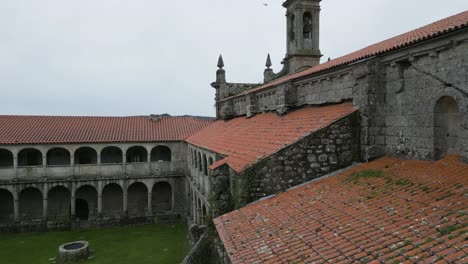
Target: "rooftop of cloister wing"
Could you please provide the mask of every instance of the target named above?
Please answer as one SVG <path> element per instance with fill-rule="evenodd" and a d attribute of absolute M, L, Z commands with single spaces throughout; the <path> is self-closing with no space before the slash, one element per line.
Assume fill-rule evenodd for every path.
<path fill-rule="evenodd" d="M 214 122 L 213 118 L 204 118 L 185 116 L 181 117 L 163 116 L 153 116 L 147 117 L 143 116 L 131 117 L 89 117 L 67 116 L 0 116 L 0 145 L 25 144 L 54 144 L 77 143 L 108 143 L 131 142 L 146 142 L 181 141 Z"/>
<path fill-rule="evenodd" d="M 215 219 L 214 223 L 233 263 L 295 263 L 331 261 L 338 263 L 362 262 L 371 263 L 388 263 L 407 260 L 412 263 L 420 261 L 447 263 L 466 263 L 466 244 L 468 225 L 466 194 L 468 183 L 468 165 L 459 162 L 459 156 L 453 155 L 436 162 L 407 160 L 385 157 L 373 162 L 356 166 L 334 175 L 297 187 L 268 199 L 254 203 Z"/>
<path fill-rule="evenodd" d="M 271 155 L 291 144 L 314 132 L 326 127 L 358 110 L 349 102 L 339 104 L 325 106 L 307 107 L 293 111 L 284 116 L 279 116 L 275 113 L 265 113 L 259 114 L 251 118 L 240 117 L 227 121 L 218 120 L 210 126 L 193 135 L 186 140 L 189 143 L 226 156 L 226 158 L 220 160 L 211 165 L 210 168 L 214 169 L 224 164 L 227 164 L 238 173 L 242 171 L 259 160 Z"/>

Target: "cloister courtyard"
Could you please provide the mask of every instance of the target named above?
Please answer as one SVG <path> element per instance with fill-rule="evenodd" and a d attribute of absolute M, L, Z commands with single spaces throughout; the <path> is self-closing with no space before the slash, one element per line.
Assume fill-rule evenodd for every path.
<path fill-rule="evenodd" d="M 49 259 L 56 257 L 58 247 L 62 244 L 72 241 L 81 240 L 87 240 L 90 244 L 90 248 L 95 251 L 92 255 L 93 259 L 89 260 L 83 263 L 99 264 L 139 263 L 138 264 L 152 263 L 167 264 L 180 263 L 188 251 L 189 246 L 187 241 L 186 234 L 187 227 L 183 224 L 159 224 L 155 225 L 132 226 L 113 228 L 81 230 L 82 231 L 56 232 L 27 233 L 17 234 L 2 234 L 0 237 L 0 263 L 17 264 L 42 264 L 55 263 Z"/>

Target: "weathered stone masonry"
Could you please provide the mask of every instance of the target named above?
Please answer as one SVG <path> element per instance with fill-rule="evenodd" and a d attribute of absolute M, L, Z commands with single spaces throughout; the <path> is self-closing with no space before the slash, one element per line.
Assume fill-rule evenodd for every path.
<path fill-rule="evenodd" d="M 185 211 L 187 201 L 185 200 L 186 150 L 186 143 L 162 142 L 158 143 L 82 144 L 26 145 L 1 146 L 2 153 L 12 153 L 1 157 L 3 163 L 0 169 L 0 231 L 10 231 L 67 229 L 86 221 L 86 225 L 93 226 L 123 225 L 133 223 L 149 223 L 179 218 Z"/>
<path fill-rule="evenodd" d="M 386 155 L 408 158 L 425 159 L 435 159 L 448 152 L 459 151 L 463 160 L 468 161 L 468 120 L 466 107 L 468 103 L 468 30 L 464 29 L 430 41 L 423 42 L 399 50 L 363 60 L 354 64 L 342 66 L 262 89 L 236 95 L 219 101 L 220 109 L 232 110 L 230 114 L 220 113 L 220 118 L 245 115 L 251 116 L 264 111 L 276 111 L 282 115 L 289 110 L 304 105 L 315 105 L 352 100 L 361 113 L 361 153 L 364 160 Z M 455 117 L 450 129 L 444 124 L 438 124 L 436 120 L 439 107 L 453 109 Z M 435 131 L 444 126 L 450 135 L 446 142 L 452 141 L 452 146 L 437 146 L 448 144 L 436 141 Z M 452 106 L 443 107 L 438 105 L 450 100 L 439 101 L 445 97 L 452 98 Z"/>
<path fill-rule="evenodd" d="M 230 207 L 236 209 L 259 199 L 285 190 L 350 165 L 354 162 L 360 161 L 359 136 L 359 114 L 356 112 L 327 127 L 313 133 L 288 146 L 274 154 L 261 160 L 257 163 L 243 171 L 238 173 L 223 166 L 212 172 L 213 183 L 214 203 L 221 207 L 216 210 L 221 211 Z M 228 202 L 233 202 L 229 207 Z"/>

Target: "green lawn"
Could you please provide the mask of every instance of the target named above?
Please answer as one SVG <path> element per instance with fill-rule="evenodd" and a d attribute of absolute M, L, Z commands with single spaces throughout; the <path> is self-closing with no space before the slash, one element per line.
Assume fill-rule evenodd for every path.
<path fill-rule="evenodd" d="M 50 264 L 49 258 L 56 256 L 56 252 L 61 244 L 78 240 L 87 240 L 90 244 L 90 248 L 96 251 L 93 255 L 95 259 L 84 262 L 87 264 L 117 264 L 121 263 L 126 264 L 144 264 L 148 263 L 163 264 L 171 264 L 180 263 L 188 251 L 188 243 L 186 237 L 186 226 L 182 224 L 159 224 L 157 225 L 151 225 L 131 227 L 125 227 L 66 232 L 31 233 L 19 234 L 0 234 L 0 263 L 11 264 Z"/>

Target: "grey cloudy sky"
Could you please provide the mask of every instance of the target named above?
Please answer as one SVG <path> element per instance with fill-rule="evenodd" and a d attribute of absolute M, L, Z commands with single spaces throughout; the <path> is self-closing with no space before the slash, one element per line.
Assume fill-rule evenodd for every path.
<path fill-rule="evenodd" d="M 214 116 L 214 90 L 209 86 L 215 77 L 217 55 L 223 54 L 228 82 L 258 82 L 262 80 L 266 54 L 271 53 L 275 71 L 280 70 L 280 62 L 285 52 L 285 11 L 280 0 L 180 0 L 176 1 L 140 0 L 1 0 L 0 5 L 0 85 L 1 93 L 0 114 L 93 115 L 105 115 L 120 116 L 159 113 L 203 115 Z M 374 43 L 468 9 L 468 0 L 323 0 L 321 19 L 321 50 L 325 58 L 335 58 Z"/>

